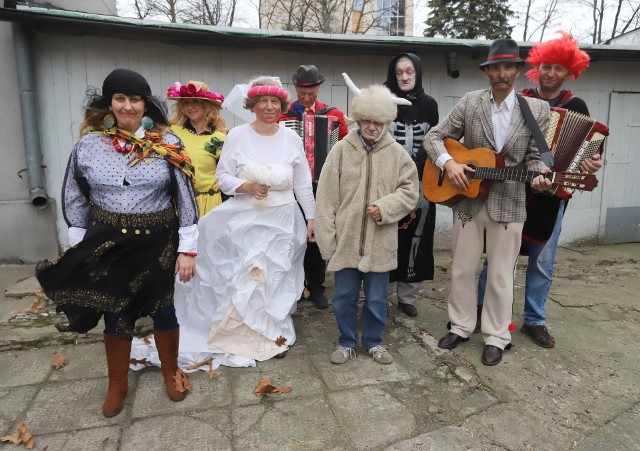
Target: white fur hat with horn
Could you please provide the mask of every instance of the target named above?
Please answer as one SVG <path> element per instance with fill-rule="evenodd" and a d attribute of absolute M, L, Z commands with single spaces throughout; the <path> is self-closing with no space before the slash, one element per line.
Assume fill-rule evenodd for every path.
<path fill-rule="evenodd" d="M 363 120 L 368 120 L 377 122 L 388 125 L 397 117 L 397 105 L 411 105 L 410 101 L 394 96 L 389 89 L 381 85 L 374 84 L 362 89 L 358 88 L 349 77 L 346 73 L 342 73 L 345 82 L 354 95 L 350 111 L 352 119 L 356 121 Z"/>

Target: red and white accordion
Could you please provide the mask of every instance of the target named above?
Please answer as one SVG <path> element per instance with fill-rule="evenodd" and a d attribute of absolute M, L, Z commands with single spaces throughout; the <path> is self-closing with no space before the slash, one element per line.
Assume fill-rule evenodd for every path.
<path fill-rule="evenodd" d="M 551 116 L 546 135 L 546 141 L 554 160 L 554 165 L 551 169 L 555 171 L 580 172 L 579 166 L 585 160 L 602 151 L 605 139 L 609 134 L 609 128 L 604 124 L 588 116 L 562 108 L 551 107 Z M 573 190 L 569 188 L 558 188 L 555 194 L 558 198 L 567 200 L 571 197 Z"/>
<path fill-rule="evenodd" d="M 327 115 L 320 115 L 306 114 L 296 118 L 281 121 L 280 123 L 296 132 L 302 138 L 304 145 L 304 149 L 309 165 L 313 182 L 317 183 L 323 166 L 327 156 L 333 145 L 337 143 L 339 139 L 339 130 L 340 120 L 338 117 Z"/>

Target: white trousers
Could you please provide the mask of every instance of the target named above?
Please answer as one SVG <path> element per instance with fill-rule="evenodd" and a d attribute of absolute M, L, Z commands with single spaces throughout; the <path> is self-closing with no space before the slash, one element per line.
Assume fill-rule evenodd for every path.
<path fill-rule="evenodd" d="M 479 261 L 482 255 L 486 236 L 486 253 L 490 262 L 481 321 L 481 328 L 483 339 L 486 345 L 493 345 L 503 349 L 510 343 L 511 337 L 508 329 L 512 316 L 514 273 L 520 246 L 523 223 L 498 223 L 490 217 L 485 204 L 474 218 L 469 218 L 454 212 L 453 229 L 453 259 L 451 275 L 451 284 L 448 301 L 448 312 L 451 323 L 451 332 L 463 337 L 468 337 L 473 333 L 477 318 L 476 314 L 477 308 L 476 276 Z"/>

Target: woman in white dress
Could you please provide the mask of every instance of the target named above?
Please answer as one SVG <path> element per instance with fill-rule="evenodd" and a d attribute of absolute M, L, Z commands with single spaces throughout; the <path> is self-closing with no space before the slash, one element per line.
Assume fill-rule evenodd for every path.
<path fill-rule="evenodd" d="M 232 197 L 200 220 L 196 277 L 188 284 L 176 282 L 175 305 L 181 328 L 179 364 L 184 368 L 213 356 L 213 366 L 255 366 L 255 362 L 283 356 L 296 339 L 291 315 L 304 288 L 303 260 L 307 240 L 314 241 L 314 217 L 315 209 L 310 172 L 300 137 L 293 131 L 277 124 L 280 112 L 286 112 L 290 97 L 278 81 L 263 76 L 251 83 L 244 106 L 255 113 L 256 121 L 236 127 L 229 132 L 217 169 L 216 176 L 221 190 Z M 302 206 L 307 220 L 306 225 L 297 203 Z"/>

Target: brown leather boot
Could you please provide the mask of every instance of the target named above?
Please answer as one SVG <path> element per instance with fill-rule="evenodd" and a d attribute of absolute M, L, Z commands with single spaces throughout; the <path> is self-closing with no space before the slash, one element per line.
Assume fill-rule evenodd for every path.
<path fill-rule="evenodd" d="M 132 341 L 117 336 L 117 335 L 104 333 L 104 340 L 108 369 L 109 385 L 107 395 L 102 409 L 104 417 L 112 417 L 118 415 L 122 410 L 124 406 L 124 400 L 127 394 L 128 388 L 128 370 L 130 361 L 131 345 Z"/>
<path fill-rule="evenodd" d="M 172 401 L 177 402 L 181 401 L 186 397 L 191 386 L 190 382 L 187 376 L 178 366 L 177 361 L 179 346 L 179 327 L 171 331 L 162 331 L 154 330 L 154 337 L 160 360 L 162 372 L 168 396 Z"/>

